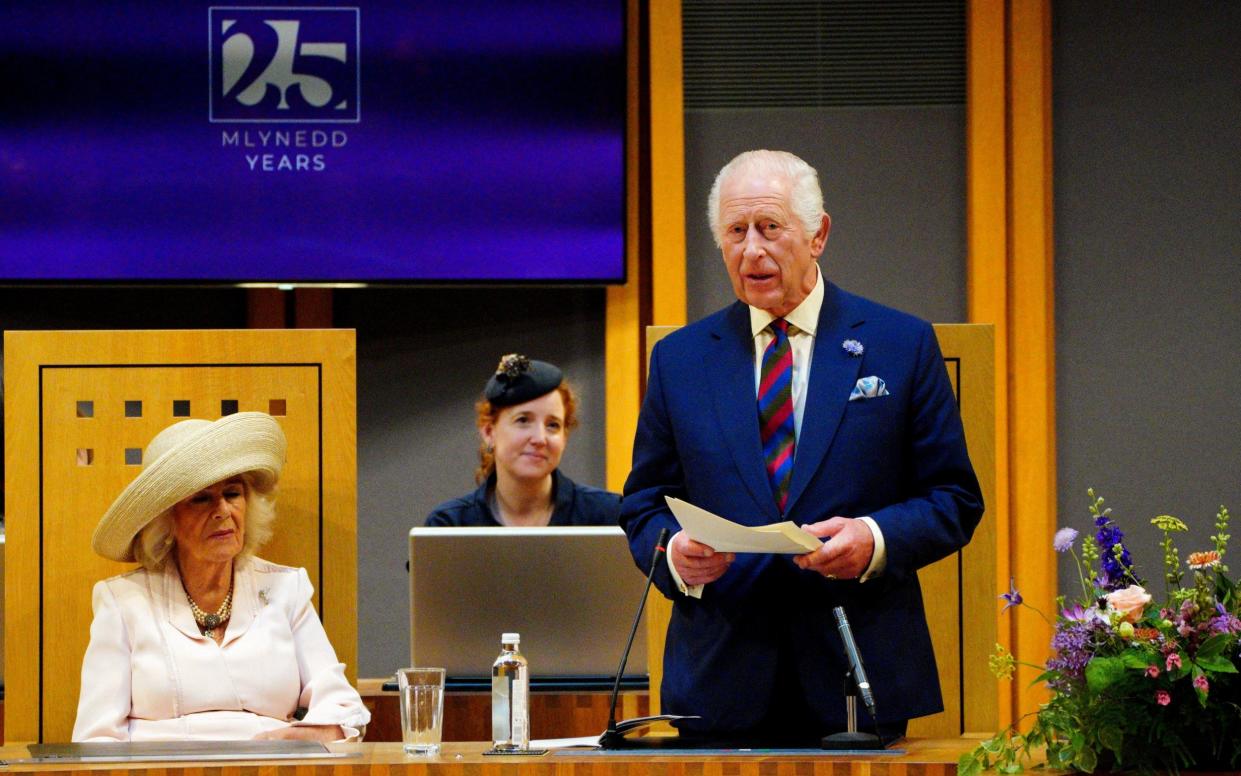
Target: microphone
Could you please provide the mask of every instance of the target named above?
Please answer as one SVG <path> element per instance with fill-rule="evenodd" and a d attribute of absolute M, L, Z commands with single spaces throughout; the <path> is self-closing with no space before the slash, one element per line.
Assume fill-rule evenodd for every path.
<path fill-rule="evenodd" d="M 873 721 L 877 722 L 874 697 L 847 617 L 843 607 L 837 606 L 832 609 L 837 625 L 858 691 Z"/>
<path fill-rule="evenodd" d="M 847 731 L 826 736 L 821 741 L 822 749 L 837 750 L 862 750 L 886 748 L 880 736 L 861 732 L 856 729 L 856 696 L 860 695 L 871 717 L 873 724 L 878 732 L 878 719 L 873 693 L 844 608 L 836 605 L 833 613 L 850 667 L 846 680 L 846 707 Z M 848 685 L 850 675 L 857 690 Z"/>
<path fill-rule="evenodd" d="M 658 563 L 662 562 L 670 532 L 668 528 L 662 528 L 658 536 L 652 553 L 650 569 L 648 573 L 646 583 L 629 636 L 616 673 L 611 699 L 607 729 L 600 738 L 599 743 L 603 749 L 615 749 L 624 747 L 624 735 L 625 731 L 658 718 L 646 718 L 628 721 L 638 725 L 621 723 L 619 727 L 615 717 L 621 680 L 653 581 L 654 574 Z"/>

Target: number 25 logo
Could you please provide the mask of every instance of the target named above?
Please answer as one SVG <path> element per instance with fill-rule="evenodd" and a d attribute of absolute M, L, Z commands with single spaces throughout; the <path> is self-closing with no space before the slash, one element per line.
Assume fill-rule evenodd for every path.
<path fill-rule="evenodd" d="M 213 70 L 212 118 L 222 120 L 336 120 L 357 121 L 357 104 L 356 51 L 356 14 L 332 9 L 296 9 L 282 13 L 277 9 L 215 9 L 212 21 L 212 50 L 218 61 Z M 264 13 L 244 12 L 258 10 Z"/>

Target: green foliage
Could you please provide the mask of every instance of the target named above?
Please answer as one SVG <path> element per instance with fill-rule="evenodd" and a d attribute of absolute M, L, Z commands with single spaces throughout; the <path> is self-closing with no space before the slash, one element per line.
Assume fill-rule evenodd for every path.
<path fill-rule="evenodd" d="M 1043 761 L 1050 767 L 1089 773 L 1134 770 L 1144 773 L 1172 772 L 1188 768 L 1237 771 L 1241 763 L 1241 681 L 1237 663 L 1241 649 L 1241 594 L 1221 563 L 1209 568 L 1195 567 L 1193 583 L 1186 587 L 1172 533 L 1183 533 L 1187 527 L 1178 519 L 1164 514 L 1151 521 L 1164 532 L 1165 600 L 1141 604 L 1146 591 L 1129 589 L 1128 605 L 1114 592 L 1116 609 L 1102 599 L 1110 593 L 1097 587 L 1100 548 L 1087 536 L 1082 539 L 1079 567 L 1083 590 L 1082 598 L 1061 612 L 1055 623 L 1058 652 L 1035 681 L 1048 683 L 1053 695 L 1033 716 L 985 741 L 959 759 L 959 774 L 975 776 L 985 770 L 1012 774 Z M 1229 515 L 1222 507 L 1216 517 L 1215 552 L 1225 556 Z M 1111 514 L 1091 489 L 1090 513 L 1093 519 Z M 998 651 L 1006 668 L 1016 658 Z M 1115 545 L 1104 550 L 1117 558 L 1123 549 Z M 1143 596 L 1133 611 L 1132 596 Z"/>

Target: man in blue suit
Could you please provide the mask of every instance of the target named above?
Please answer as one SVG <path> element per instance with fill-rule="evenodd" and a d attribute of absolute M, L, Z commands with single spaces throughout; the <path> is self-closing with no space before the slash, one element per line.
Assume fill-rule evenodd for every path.
<path fill-rule="evenodd" d="M 739 155 L 721 170 L 711 191 L 707 212 L 738 302 L 665 338 L 655 346 L 620 517 L 637 564 L 646 572 L 660 528 L 673 531 L 666 562 L 657 563 L 655 583 L 674 603 L 664 655 L 663 711 L 702 717 L 678 723 L 682 735 L 804 745 L 845 728 L 844 683 L 847 663 L 831 608 L 845 607 L 873 687 L 881 731 L 888 737 L 903 733 L 908 719 L 943 710 L 916 571 L 966 545 L 983 512 L 981 493 L 967 454 L 961 421 L 934 332 L 928 323 L 846 292 L 825 281 L 817 263 L 831 230 L 815 170 L 798 157 L 784 152 L 754 151 Z M 826 541 L 820 549 L 800 556 L 718 553 L 681 533 L 664 497 L 677 497 L 751 527 L 790 519 Z M 865 731 L 875 723 L 864 716 L 858 722 Z"/>

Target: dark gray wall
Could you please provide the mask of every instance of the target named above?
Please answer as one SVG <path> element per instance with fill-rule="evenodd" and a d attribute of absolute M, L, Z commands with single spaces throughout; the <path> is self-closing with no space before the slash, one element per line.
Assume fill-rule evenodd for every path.
<path fill-rule="evenodd" d="M 516 287 L 504 289 L 367 289 L 335 293 L 335 325 L 358 329 L 358 522 L 359 676 L 383 676 L 409 663 L 408 552 L 408 530 L 421 523 L 436 503 L 473 491 L 478 442 L 473 407 L 501 355 L 517 351 L 559 365 L 579 392 L 581 425 L 567 445 L 561 468 L 575 481 L 600 487 L 605 486 L 604 289 L 540 289 Z"/>
<path fill-rule="evenodd" d="M 1215 510 L 1225 503 L 1241 516 L 1241 309 L 1236 298 L 1241 282 L 1241 4 L 1222 2 L 1090 2 L 1056 2 L 1053 15 L 1057 420 L 1060 525 L 1090 527 L 1085 490 L 1091 486 L 1106 497 L 1127 534 L 1140 574 L 1160 590 L 1161 554 L 1150 517 L 1170 512 L 1191 524 L 1191 537 L 1179 542 L 1182 558 L 1190 551 L 1208 548 Z M 1061 562 L 1061 591 L 1076 593 L 1078 577 L 1069 562 Z"/>
<path fill-rule="evenodd" d="M 420 523 L 436 503 L 472 491 L 477 448 L 473 406 L 501 354 L 518 351 L 559 364 L 579 391 L 581 424 L 567 447 L 561 468 L 575 481 L 604 486 L 604 289 L 511 287 L 507 288 L 381 289 L 338 291 L 334 294 L 335 325 L 357 329 L 358 507 L 358 575 L 359 677 L 383 676 L 408 663 L 408 580 L 405 569 L 408 528 Z M 0 289 L 0 329 L 246 328 L 246 293 L 236 289 Z"/>
<path fill-rule="evenodd" d="M 735 300 L 707 223 L 706 198 L 717 171 L 736 154 L 757 147 L 795 152 L 818 170 L 832 227 L 821 267 L 826 277 L 847 289 L 940 323 L 965 321 L 965 150 L 964 107 L 934 107 L 713 109 L 686 111 L 685 122 L 688 320 L 696 320 Z"/>

